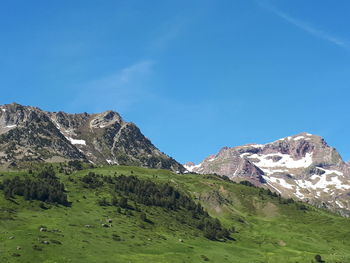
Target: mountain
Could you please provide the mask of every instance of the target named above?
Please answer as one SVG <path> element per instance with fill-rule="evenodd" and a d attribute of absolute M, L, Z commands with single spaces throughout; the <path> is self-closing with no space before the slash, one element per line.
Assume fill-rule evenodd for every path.
<path fill-rule="evenodd" d="M 47 112 L 35 107 L 25 106 L 14 103 L 0 106 L 0 161 L 2 165 L 10 165 L 14 166 L 22 162 L 60 162 L 70 160 L 79 160 L 99 164 L 116 164 L 169 169 L 180 172 L 184 170 L 183 166 L 170 157 L 161 152 L 144 136 L 136 125 L 130 122 L 125 122 L 119 114 L 113 111 L 108 111 L 96 114 L 70 114 L 63 112 Z"/>
<path fill-rule="evenodd" d="M 188 163 L 184 166 L 188 171 L 203 174 L 215 174 L 224 175 L 235 181 L 247 180 L 256 185 L 269 188 L 285 197 L 296 198 L 319 206 L 342 211 L 344 214 L 349 212 L 345 210 L 350 210 L 350 168 L 349 164 L 344 162 L 335 148 L 329 146 L 324 139 L 318 136 L 307 133 L 302 133 L 297 135 L 288 137 L 266 144 L 250 144 L 231 148 L 227 147 L 222 148 L 217 155 L 211 155 L 199 164 Z"/>

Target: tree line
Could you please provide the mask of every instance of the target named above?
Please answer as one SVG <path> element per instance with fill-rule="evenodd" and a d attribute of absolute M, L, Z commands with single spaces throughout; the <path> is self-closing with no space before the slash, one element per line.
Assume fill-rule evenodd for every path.
<path fill-rule="evenodd" d="M 86 187 L 95 188 L 102 186 L 105 183 L 111 184 L 114 192 L 121 196 L 117 202 L 115 197 L 112 198 L 111 204 L 124 208 L 128 208 L 128 199 L 146 206 L 152 206 L 161 207 L 168 210 L 177 211 L 181 214 L 182 218 L 178 219 L 184 223 L 195 227 L 203 232 L 205 237 L 212 240 L 222 239 L 226 239 L 230 238 L 230 231 L 223 227 L 219 220 L 211 217 L 204 209 L 200 203 L 197 203 L 191 198 L 185 194 L 179 191 L 167 183 L 155 183 L 149 180 L 142 180 L 135 176 L 128 176 L 122 175 L 113 177 L 109 176 L 103 176 L 90 172 L 80 180 L 85 184 Z M 104 204 L 106 204 L 104 199 Z"/>
<path fill-rule="evenodd" d="M 11 199 L 16 195 L 23 196 L 27 200 L 37 200 L 49 203 L 55 203 L 60 204 L 65 206 L 69 206 L 70 204 L 68 201 L 64 186 L 55 175 L 54 169 L 49 168 L 45 168 L 36 175 L 28 175 L 20 177 L 16 176 L 13 178 L 4 180 L 0 187 L 4 191 L 4 195 L 6 199 Z"/>

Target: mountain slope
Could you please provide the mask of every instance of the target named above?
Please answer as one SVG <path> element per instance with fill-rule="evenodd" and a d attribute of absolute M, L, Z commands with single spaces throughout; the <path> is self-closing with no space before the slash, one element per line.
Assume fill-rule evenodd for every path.
<path fill-rule="evenodd" d="M 197 165 L 184 165 L 190 171 L 204 174 L 213 173 L 227 176 L 233 180 L 248 180 L 257 185 L 270 188 L 271 190 L 276 191 L 283 196 L 295 198 L 312 203 L 317 205 L 339 210 L 346 214 L 350 207 L 350 168 L 348 164 L 344 162 L 338 152 L 327 144 L 321 137 L 305 133 L 294 135 L 264 145 L 258 144 L 251 144 L 232 148 L 224 147 L 217 155 L 212 155 Z"/>
<path fill-rule="evenodd" d="M 80 171 L 70 175 L 58 174 L 59 181 L 63 182 L 72 206 L 68 207 L 26 200 L 19 195 L 7 201 L 0 189 L 0 262 L 7 262 L 145 262 L 233 262 L 244 263 L 261 262 L 280 263 L 311 262 L 318 253 L 327 263 L 350 262 L 349 244 L 350 223 L 349 219 L 298 202 L 282 199 L 262 189 L 234 183 L 215 176 L 199 175 L 180 175 L 169 171 L 120 166 L 106 166 L 100 168 Z M 212 217 L 217 217 L 227 228 L 236 230 L 231 234 L 234 239 L 224 242 L 207 240 L 200 231 L 190 226 L 178 212 L 128 200 L 129 206 L 121 209 L 111 203 L 113 196 L 108 184 L 87 186 L 83 179 L 90 171 L 105 176 L 135 176 L 140 179 L 163 184 L 169 184 L 203 205 Z M 0 183 L 7 178 L 28 176 L 25 171 L 7 172 L 0 178 Z M 142 219 L 141 213 L 146 213 L 147 222 Z M 101 203 L 105 199 L 109 204 Z"/>
<path fill-rule="evenodd" d="M 121 164 L 136 165 L 146 167 L 171 169 L 175 171 L 184 171 L 183 167 L 173 159 L 158 150 L 141 132 L 135 124 L 124 121 L 118 113 L 111 111 L 95 114 L 70 114 L 62 112 L 46 112 L 34 107 L 18 105 L 16 103 L 0 106 L 0 159 L 2 163 L 15 165 L 20 162 L 27 161 L 58 162 L 76 159 L 97 164 Z"/>

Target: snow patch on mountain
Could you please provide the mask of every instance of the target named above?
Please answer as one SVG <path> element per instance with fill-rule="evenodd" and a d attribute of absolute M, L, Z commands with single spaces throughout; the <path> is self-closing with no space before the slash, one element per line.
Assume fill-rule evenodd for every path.
<path fill-rule="evenodd" d="M 335 201 L 336 204 L 341 208 L 345 208 L 339 201 Z"/>
<path fill-rule="evenodd" d="M 300 191 L 300 187 L 296 186 L 298 187 L 296 187 L 295 196 L 301 199 L 304 199 L 305 198 L 304 193 L 303 195 Z"/>
<path fill-rule="evenodd" d="M 256 148 L 261 148 L 265 146 L 261 144 L 245 144 L 247 145 L 240 146 L 238 147 L 245 148 L 251 147 Z"/>
<path fill-rule="evenodd" d="M 315 189 L 320 189 L 326 192 L 328 192 L 332 186 L 337 189 L 346 190 L 346 189 L 350 189 L 350 185 L 345 184 L 340 180 L 338 176 L 333 176 L 333 177 L 322 175 L 313 175 L 309 178 L 312 180 L 299 179 L 301 180 L 295 180 L 296 183 L 302 188 L 310 189 L 317 190 Z M 324 190 L 328 189 L 327 190 L 327 191 Z"/>
<path fill-rule="evenodd" d="M 65 137 L 74 145 L 86 145 L 86 141 L 84 140 L 74 139 L 70 137 Z"/>
<path fill-rule="evenodd" d="M 185 168 L 186 169 L 190 172 L 192 172 L 195 170 L 193 169 L 200 168 L 202 164 L 201 163 L 197 165 L 196 165 L 192 163 L 190 164 L 185 164 L 183 165 Z"/>
<path fill-rule="evenodd" d="M 112 165 L 115 164 L 119 164 L 117 162 L 113 160 L 108 159 L 106 160 L 108 164 Z"/>
<path fill-rule="evenodd" d="M 282 194 L 282 192 L 271 183 L 268 177 L 265 178 L 264 176 L 264 180 L 265 179 L 267 184 L 279 193 Z"/>
<path fill-rule="evenodd" d="M 323 168 L 319 167 L 316 168 L 319 169 L 325 172 L 324 176 L 325 175 L 336 174 L 340 176 L 344 175 L 343 174 L 343 173 L 336 170 L 327 170 Z"/>
<path fill-rule="evenodd" d="M 259 154 L 253 154 L 246 157 L 253 159 L 257 159 L 259 161 L 256 161 L 252 160 L 253 163 L 261 169 L 264 168 L 283 167 L 291 169 L 304 168 L 305 168 L 309 167 L 312 163 L 312 153 L 306 153 L 305 157 L 298 160 L 294 160 L 289 154 L 275 153 L 271 153 L 273 154 L 267 154 L 263 155 Z M 280 160 L 273 159 L 273 157 L 278 157 L 279 159 Z"/>
<path fill-rule="evenodd" d="M 293 185 L 289 184 L 285 179 L 281 178 L 273 177 L 263 176 L 264 179 L 268 182 L 277 184 L 285 188 L 289 189 L 293 189 Z"/>

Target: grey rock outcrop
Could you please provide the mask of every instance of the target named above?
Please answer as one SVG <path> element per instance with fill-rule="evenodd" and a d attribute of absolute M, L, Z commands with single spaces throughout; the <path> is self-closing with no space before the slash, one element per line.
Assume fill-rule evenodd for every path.
<path fill-rule="evenodd" d="M 70 114 L 63 112 L 47 112 L 35 107 L 25 106 L 14 103 L 0 106 L 0 162 L 4 165 L 26 161 L 55 162 L 74 160 L 88 161 L 95 164 L 108 164 L 131 165 L 146 167 L 170 169 L 174 171 L 184 171 L 183 166 L 170 157 L 160 151 L 144 136 L 136 125 L 129 122 L 125 122 L 119 114 L 113 111 L 108 111 L 96 114 L 83 113 L 79 114 Z"/>

